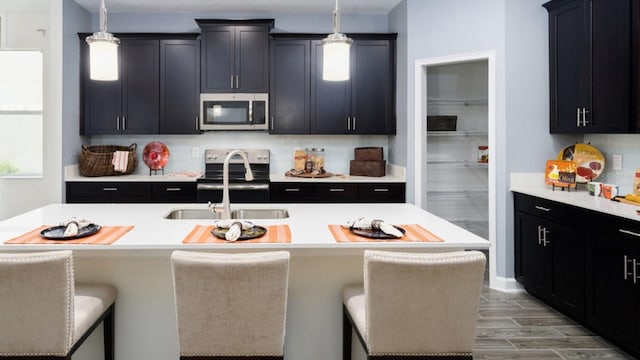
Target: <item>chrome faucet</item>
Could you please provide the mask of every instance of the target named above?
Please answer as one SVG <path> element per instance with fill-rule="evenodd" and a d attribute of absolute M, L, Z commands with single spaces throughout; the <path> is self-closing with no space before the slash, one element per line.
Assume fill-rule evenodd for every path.
<path fill-rule="evenodd" d="M 245 170 L 245 181 L 253 181 L 253 175 L 252 171 L 250 167 L 249 160 L 245 152 L 241 150 L 233 150 L 227 154 L 223 164 L 223 188 L 222 209 L 222 213 L 220 219 L 226 220 L 231 218 L 230 202 L 229 195 L 229 163 L 232 157 L 236 155 L 240 155 L 243 159 Z"/>

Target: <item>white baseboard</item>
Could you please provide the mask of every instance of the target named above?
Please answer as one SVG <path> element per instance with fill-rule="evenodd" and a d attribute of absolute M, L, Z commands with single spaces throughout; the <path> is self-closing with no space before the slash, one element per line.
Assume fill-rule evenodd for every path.
<path fill-rule="evenodd" d="M 505 292 L 523 292 L 525 291 L 522 285 L 515 280 L 515 278 L 508 278 L 496 276 L 490 277 L 489 287 L 492 289 Z"/>

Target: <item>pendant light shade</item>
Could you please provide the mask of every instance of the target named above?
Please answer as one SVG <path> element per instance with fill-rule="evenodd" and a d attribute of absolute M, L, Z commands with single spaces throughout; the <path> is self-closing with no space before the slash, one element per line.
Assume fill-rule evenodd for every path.
<path fill-rule="evenodd" d="M 350 47 L 353 41 L 345 35 L 339 32 L 339 15 L 338 0 L 336 0 L 336 5 L 333 14 L 333 33 L 322 40 L 323 50 L 323 80 L 332 81 L 345 81 L 349 79 L 350 67 Z"/>
<path fill-rule="evenodd" d="M 101 0 L 100 13 L 100 31 L 86 38 L 86 42 L 89 44 L 90 52 L 90 80 L 111 81 L 118 80 L 118 51 L 119 39 L 106 31 L 106 24 L 107 12 L 104 4 L 104 0 Z"/>

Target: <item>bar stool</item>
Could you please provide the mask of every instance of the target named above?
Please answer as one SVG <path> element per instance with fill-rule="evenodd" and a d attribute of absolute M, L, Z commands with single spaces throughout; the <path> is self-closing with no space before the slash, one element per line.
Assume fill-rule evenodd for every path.
<path fill-rule="evenodd" d="M 271 359 L 283 359 L 290 255 L 287 251 L 230 254 L 174 251 L 171 257 L 173 275 L 180 353 L 180 359 L 240 359 L 244 360 Z"/>
<path fill-rule="evenodd" d="M 444 253 L 406 253 L 366 250 L 364 257 L 364 285 L 347 286 L 343 290 L 343 360 L 351 360 L 352 330 L 355 324 L 356 334 L 367 355 L 367 359 L 387 360 L 396 359 L 472 359 L 479 301 L 483 280 L 483 275 L 486 259 L 483 253 L 476 251 L 464 251 Z"/>
<path fill-rule="evenodd" d="M 72 250 L 43 252 L 0 254 L 0 354 L 0 359 L 70 359 L 73 354 L 100 323 L 104 323 L 104 359 L 114 360 L 114 303 L 117 289 L 109 285 L 75 285 L 74 278 Z"/>

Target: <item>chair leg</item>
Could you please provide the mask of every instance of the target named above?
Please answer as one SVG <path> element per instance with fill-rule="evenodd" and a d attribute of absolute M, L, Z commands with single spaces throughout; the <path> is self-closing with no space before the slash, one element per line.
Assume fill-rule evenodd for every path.
<path fill-rule="evenodd" d="M 342 320 L 343 324 L 343 355 L 342 360 L 351 360 L 352 342 L 352 325 L 350 320 L 348 317 L 346 308 L 343 304 L 343 316 Z"/>
<path fill-rule="evenodd" d="M 107 315 L 104 319 L 103 323 L 104 353 L 104 360 L 114 360 L 115 344 L 115 335 L 114 331 L 115 319 L 115 315 L 114 308 L 115 304 L 113 304 L 109 310 Z"/>

